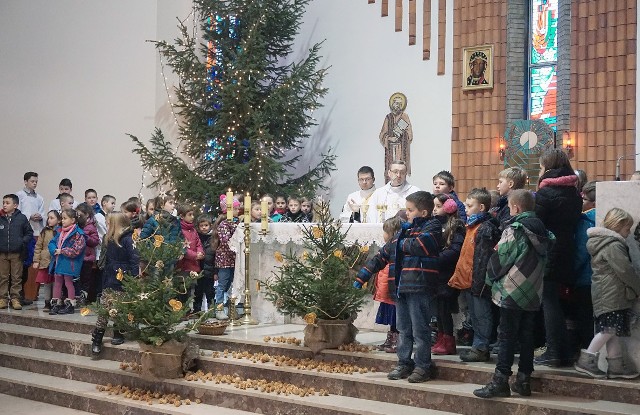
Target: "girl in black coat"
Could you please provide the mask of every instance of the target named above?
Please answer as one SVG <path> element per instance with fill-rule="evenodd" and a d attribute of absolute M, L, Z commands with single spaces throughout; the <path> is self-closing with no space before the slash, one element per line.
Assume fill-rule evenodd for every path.
<path fill-rule="evenodd" d="M 123 290 L 122 284 L 118 278 L 119 271 L 136 277 L 139 273 L 140 262 L 138 253 L 134 245 L 130 220 L 125 214 L 117 212 L 108 216 L 106 240 L 106 259 L 102 277 L 103 291 L 100 301 L 103 308 L 109 308 L 114 299 L 118 297 Z M 92 358 L 97 358 L 102 349 L 102 339 L 108 322 L 106 317 L 99 316 L 92 337 Z M 123 344 L 124 340 L 122 332 L 115 330 L 111 343 L 115 345 Z"/>
<path fill-rule="evenodd" d="M 431 348 L 432 353 L 439 355 L 456 355 L 456 345 L 453 333 L 453 321 L 452 314 L 458 313 L 458 298 L 460 291 L 448 286 L 448 282 L 453 274 L 460 255 L 466 232 L 465 225 L 459 217 L 457 205 L 454 199 L 445 193 L 434 196 L 434 216 L 442 223 L 443 231 L 443 246 L 439 256 L 440 262 L 440 270 L 438 280 L 438 288 L 436 294 L 438 335 L 437 341 Z"/>
<path fill-rule="evenodd" d="M 569 363 L 573 356 L 568 338 L 565 315 L 567 305 L 576 276 L 573 270 L 575 251 L 574 237 L 582 208 L 582 199 L 577 189 L 578 178 L 572 168 L 567 154 L 562 149 L 549 149 L 540 156 L 540 177 L 535 200 L 535 213 L 549 231 L 555 235 L 556 241 L 549 254 L 544 280 L 543 297 L 543 308 L 547 351 L 533 361 L 537 364 L 556 366 Z"/>

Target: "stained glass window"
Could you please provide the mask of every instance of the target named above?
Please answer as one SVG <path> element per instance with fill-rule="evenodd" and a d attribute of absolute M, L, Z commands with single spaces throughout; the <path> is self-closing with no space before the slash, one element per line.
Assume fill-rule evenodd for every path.
<path fill-rule="evenodd" d="M 558 51 L 557 44 L 558 0 L 531 0 L 529 79 L 529 119 L 541 119 L 555 129 L 557 120 L 556 98 L 557 94 L 557 76 L 556 71 Z"/>

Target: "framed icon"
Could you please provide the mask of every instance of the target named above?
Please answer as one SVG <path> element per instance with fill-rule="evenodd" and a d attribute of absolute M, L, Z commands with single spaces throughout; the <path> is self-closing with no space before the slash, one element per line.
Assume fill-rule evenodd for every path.
<path fill-rule="evenodd" d="M 493 53 L 494 49 L 493 45 L 479 45 L 481 46 L 467 47 L 463 48 L 462 67 L 463 90 L 492 89 L 494 84 L 493 77 Z"/>

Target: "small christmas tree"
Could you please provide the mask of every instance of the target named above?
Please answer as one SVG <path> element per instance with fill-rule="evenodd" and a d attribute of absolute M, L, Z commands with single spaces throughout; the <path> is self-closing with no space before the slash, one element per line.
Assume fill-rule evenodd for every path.
<path fill-rule="evenodd" d="M 142 266 L 140 276 L 131 276 L 119 270 L 117 277 L 122 283 L 124 291 L 106 308 L 99 304 L 96 311 L 114 321 L 114 327 L 128 333 L 129 337 L 146 344 L 159 346 L 171 340 L 182 342 L 186 339 L 187 333 L 195 329 L 209 314 L 204 314 L 198 319 L 180 325 L 189 308 L 178 299 L 179 295 L 188 294 L 188 290 L 201 275 L 195 272 L 187 273 L 179 273 L 175 265 L 184 252 L 184 242 L 180 240 L 173 242 L 166 241 L 162 234 L 165 225 L 161 223 L 155 233 L 147 238 L 141 240 L 134 232 L 134 241 L 140 256 Z"/>
<path fill-rule="evenodd" d="M 303 244 L 304 250 L 300 256 L 290 252 L 286 254 L 276 253 L 276 260 L 283 263 L 273 277 L 264 282 L 267 299 L 273 303 L 280 312 L 301 317 L 308 323 L 313 324 L 317 319 L 328 320 L 353 320 L 366 301 L 367 290 L 356 289 L 352 286 L 358 268 L 366 259 L 368 247 L 355 244 L 348 247 L 344 244 L 348 230 L 343 232 L 341 223 L 332 219 L 328 203 L 320 202 L 315 208 L 319 222 L 309 226 L 300 225 L 303 235 Z"/>

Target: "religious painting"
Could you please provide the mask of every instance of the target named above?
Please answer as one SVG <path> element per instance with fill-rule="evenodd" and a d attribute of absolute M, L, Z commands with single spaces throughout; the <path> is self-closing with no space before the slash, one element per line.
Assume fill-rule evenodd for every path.
<path fill-rule="evenodd" d="M 393 161 L 403 161 L 407 168 L 407 175 L 411 175 L 410 147 L 413 137 L 411 122 L 408 115 L 405 111 L 407 106 L 407 96 L 399 91 L 391 95 L 388 102 L 390 111 L 385 117 L 379 137 L 380 142 L 385 151 L 384 162 L 386 182 L 390 181 L 387 174 Z"/>
<path fill-rule="evenodd" d="M 467 47 L 463 48 L 463 55 L 462 60 L 463 64 L 462 73 L 463 84 L 462 86 L 463 90 L 489 89 L 493 87 L 493 45 L 479 45 L 481 46 Z"/>

